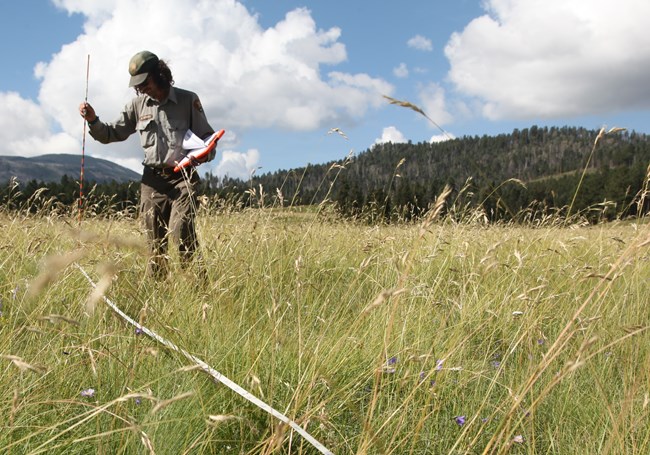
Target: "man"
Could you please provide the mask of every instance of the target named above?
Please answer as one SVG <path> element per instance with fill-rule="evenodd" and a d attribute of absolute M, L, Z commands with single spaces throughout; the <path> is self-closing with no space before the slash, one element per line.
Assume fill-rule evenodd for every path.
<path fill-rule="evenodd" d="M 181 260 L 184 264 L 191 259 L 198 247 L 195 225 L 195 186 L 199 179 L 196 170 L 192 167 L 180 172 L 173 172 L 174 167 L 185 155 L 182 148 L 183 137 L 189 129 L 200 138 L 206 138 L 214 132 L 207 120 L 199 98 L 195 93 L 175 87 L 171 71 L 165 62 L 149 51 L 142 51 L 133 56 L 129 64 L 130 81 L 129 86 L 135 88 L 137 96 L 127 103 L 117 119 L 111 123 L 102 122 L 91 105 L 84 102 L 79 106 L 80 114 L 88 122 L 90 135 L 96 140 L 104 144 L 126 140 L 133 133 L 138 132 L 144 152 L 144 168 L 141 184 L 141 212 L 150 242 L 151 256 L 146 269 L 150 275 L 161 277 L 167 274 L 167 249 L 169 236 L 178 246 Z M 213 151 L 206 161 L 215 158 Z"/>

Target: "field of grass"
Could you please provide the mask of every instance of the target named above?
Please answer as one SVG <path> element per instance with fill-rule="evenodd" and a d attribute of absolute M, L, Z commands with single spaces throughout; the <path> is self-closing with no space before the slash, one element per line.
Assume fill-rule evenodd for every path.
<path fill-rule="evenodd" d="M 465 454 L 488 453 L 539 454 L 650 454 L 650 310 L 648 288 L 650 273 L 650 229 L 645 219 L 592 226 L 560 223 L 532 226 L 458 223 L 444 216 L 417 224 L 371 226 L 340 220 L 325 211 L 254 209 L 235 211 L 202 209 L 198 220 L 202 259 L 208 279 L 202 279 L 198 267 L 174 268 L 169 280 L 157 282 L 145 277 L 144 237 L 137 220 L 85 218 L 80 228 L 74 217 L 0 213 L 0 448 L 2 453 L 197 454 L 310 454 L 318 452 L 295 431 L 217 382 L 186 359 L 118 318 L 93 289 L 76 264 L 92 277 L 104 295 L 134 319 L 203 361 L 295 421 L 335 454 Z"/>

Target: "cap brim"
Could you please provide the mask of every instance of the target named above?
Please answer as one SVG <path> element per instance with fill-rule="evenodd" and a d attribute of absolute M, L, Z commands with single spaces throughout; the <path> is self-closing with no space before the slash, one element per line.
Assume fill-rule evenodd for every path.
<path fill-rule="evenodd" d="M 129 83 L 129 87 L 133 87 L 138 85 L 142 83 L 147 79 L 148 73 L 141 73 L 143 74 L 138 74 L 134 76 L 131 76 Z"/>

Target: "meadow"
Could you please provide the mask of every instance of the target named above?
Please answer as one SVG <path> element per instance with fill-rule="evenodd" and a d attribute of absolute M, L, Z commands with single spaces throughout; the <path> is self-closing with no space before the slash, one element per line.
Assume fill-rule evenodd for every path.
<path fill-rule="evenodd" d="M 335 454 L 650 454 L 650 308 L 648 296 L 650 229 L 645 218 L 596 225 L 557 219 L 525 224 L 487 224 L 479 217 L 457 218 L 441 212 L 444 198 L 420 222 L 371 225 L 341 219 L 325 206 L 314 209 L 201 207 L 198 217 L 202 259 L 185 270 L 174 265 L 169 279 L 157 282 L 145 276 L 144 234 L 138 221 L 129 216 L 87 217 L 79 224 L 74 215 L 0 211 L 0 445 L 2 453 L 131 454 L 312 454 L 318 451 L 288 426 L 219 383 L 187 359 L 120 319 L 101 299 L 106 296 L 132 318 L 203 361 L 297 423 Z M 95 290 L 81 273 L 83 269 L 98 284 Z"/>

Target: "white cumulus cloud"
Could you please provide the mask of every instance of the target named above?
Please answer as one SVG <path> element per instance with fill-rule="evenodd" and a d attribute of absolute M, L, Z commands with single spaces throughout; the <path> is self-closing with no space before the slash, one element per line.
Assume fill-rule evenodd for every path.
<path fill-rule="evenodd" d="M 439 125 L 449 124 L 453 119 L 452 114 L 448 111 L 447 107 L 445 90 L 438 84 L 434 83 L 430 83 L 419 88 L 419 98 L 421 102 L 421 107 L 431 119 Z"/>
<path fill-rule="evenodd" d="M 260 157 L 258 149 L 251 149 L 244 153 L 241 153 L 227 150 L 222 153 L 220 162 L 216 166 L 214 172 L 218 175 L 223 176 L 227 176 L 231 178 L 238 178 L 246 181 L 250 176 L 253 170 L 257 169 L 257 165 Z"/>
<path fill-rule="evenodd" d="M 432 51 L 433 48 L 431 40 L 421 35 L 416 35 L 409 39 L 407 43 L 408 47 L 424 51 Z"/>
<path fill-rule="evenodd" d="M 396 77 L 401 78 L 405 78 L 409 76 L 409 70 L 406 64 L 404 63 L 400 63 L 400 65 L 399 65 L 393 69 L 393 73 Z"/>
<path fill-rule="evenodd" d="M 393 126 L 388 126 L 390 127 L 385 127 L 382 131 L 381 137 L 375 140 L 374 144 L 381 144 L 390 142 L 393 143 L 404 143 L 408 142 L 403 133 Z"/>
<path fill-rule="evenodd" d="M 143 49 L 151 50 L 169 63 L 177 86 L 198 92 L 212 127 L 242 133 L 259 128 L 278 128 L 297 131 L 314 130 L 359 119 L 370 109 L 383 106 L 381 94 L 391 94 L 394 88 L 383 80 L 364 73 L 351 74 L 335 71 L 335 66 L 347 60 L 345 45 L 340 41 L 341 30 L 335 27 L 326 30 L 318 29 L 308 8 L 295 9 L 271 27 L 265 29 L 241 2 L 233 1 L 209 2 L 199 0 L 109 0 L 98 2 L 79 0 L 54 0 L 54 4 L 70 13 L 79 13 L 85 17 L 84 31 L 75 41 L 65 45 L 47 62 L 35 62 L 35 73 L 41 84 L 37 104 L 14 94 L 1 93 L 0 118 L 18 124 L 17 128 L 8 128 L 3 124 L 0 139 L 12 153 L 27 154 L 25 136 L 37 134 L 42 150 L 74 153 L 80 150 L 82 122 L 77 109 L 84 96 L 87 58 L 90 54 L 89 100 L 103 121 L 112 121 L 135 92 L 127 87 L 130 56 Z M 143 155 L 136 137 L 121 144 L 101 145 L 89 139 L 87 145 L 89 154 L 133 164 Z M 246 163 L 262 151 L 244 152 Z"/>
<path fill-rule="evenodd" d="M 6 150 L 10 154 L 29 157 L 52 153 L 64 153 L 79 152 L 81 149 L 77 140 L 68 134 L 61 132 L 55 132 L 52 128 L 53 120 L 46 115 L 39 105 L 31 100 L 24 99 L 16 92 L 0 92 L 0 138 L 2 145 L 2 150 Z M 83 128 L 83 122 L 80 117 L 76 127 L 80 136 Z"/>
<path fill-rule="evenodd" d="M 650 15 L 650 3 L 646 0 L 621 0 L 614 5 L 608 0 L 485 0 L 487 14 L 475 19 L 463 31 L 453 35 L 444 50 L 451 66 L 448 77 L 460 93 L 482 101 L 482 114 L 489 119 L 503 119 L 550 118 L 554 116 L 576 116 L 632 108 L 642 109 L 650 107 L 650 92 L 647 75 L 650 71 L 650 35 L 647 31 L 647 19 Z"/>
<path fill-rule="evenodd" d="M 437 143 L 444 142 L 450 140 L 455 139 L 455 135 L 448 133 L 444 134 L 440 134 L 434 135 L 430 138 L 429 142 L 432 143 Z"/>

